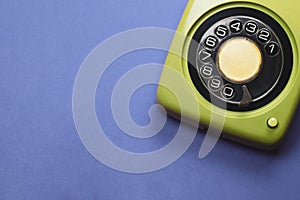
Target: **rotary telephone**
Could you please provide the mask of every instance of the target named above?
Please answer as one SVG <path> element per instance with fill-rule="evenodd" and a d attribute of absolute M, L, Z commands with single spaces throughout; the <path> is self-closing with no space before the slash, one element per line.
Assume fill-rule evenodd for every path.
<path fill-rule="evenodd" d="M 298 1 L 292 0 L 281 1 L 267 0 L 238 0 L 190 0 L 178 27 L 177 32 L 191 39 L 182 40 L 175 36 L 170 49 L 179 52 L 180 56 L 170 52 L 166 59 L 165 65 L 171 67 L 183 76 L 189 86 L 195 93 L 194 97 L 197 101 L 199 106 L 195 112 L 200 112 L 200 116 L 195 118 L 192 112 L 185 112 L 184 116 L 198 122 L 203 127 L 209 127 L 212 114 L 221 115 L 225 118 L 222 128 L 222 137 L 241 143 L 267 150 L 273 149 L 279 146 L 287 132 L 290 123 L 297 108 L 300 94 L 300 67 L 298 61 L 299 54 L 298 49 L 300 42 L 300 26 L 297 8 Z M 162 86 L 158 86 L 157 95 L 157 100 L 167 111 L 170 115 L 178 118 L 183 114 L 181 107 L 169 90 Z M 182 84 L 164 69 L 160 78 L 166 82 Z"/>

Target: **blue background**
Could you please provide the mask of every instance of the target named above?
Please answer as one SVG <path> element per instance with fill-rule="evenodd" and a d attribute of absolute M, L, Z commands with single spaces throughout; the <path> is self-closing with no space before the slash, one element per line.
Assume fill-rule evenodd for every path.
<path fill-rule="evenodd" d="M 205 160 L 199 160 L 197 156 L 204 134 L 200 133 L 188 151 L 172 165 L 162 170 L 152 173 L 139 175 L 122 173 L 108 168 L 93 158 L 82 145 L 75 128 L 72 115 L 72 90 L 76 74 L 83 60 L 91 50 L 103 40 L 117 33 L 133 28 L 149 26 L 169 28 L 175 30 L 186 5 L 186 0 L 177 1 L 171 0 L 156 1 L 144 0 L 118 1 L 52 0 L 10 1 L 1 0 L 0 5 L 0 157 L 0 199 L 157 199 L 299 199 L 300 167 L 300 143 L 299 126 L 300 116 L 298 111 L 286 141 L 278 151 L 270 152 L 263 152 L 224 140 L 219 141 L 213 152 Z M 166 53 L 153 50 L 146 50 L 126 55 L 115 62 L 107 72 L 97 91 L 97 110 L 99 119 L 110 139 L 116 144 L 123 148 L 134 151 L 145 152 L 157 149 L 171 140 L 178 126 L 178 121 L 169 118 L 167 125 L 157 137 L 143 141 L 131 138 L 122 133 L 114 123 L 109 106 L 111 90 L 115 83 L 122 74 L 137 65 L 152 62 L 163 63 Z M 131 99 L 132 118 L 142 125 L 149 124 L 148 109 L 155 101 L 155 86 L 151 85 L 139 89 Z"/>

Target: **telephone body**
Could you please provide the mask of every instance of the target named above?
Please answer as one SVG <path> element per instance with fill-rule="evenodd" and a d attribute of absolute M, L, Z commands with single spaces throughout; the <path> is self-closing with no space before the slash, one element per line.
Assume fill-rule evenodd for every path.
<path fill-rule="evenodd" d="M 279 1 L 269 0 L 254 0 L 250 1 L 240 0 L 190 0 L 187 6 L 179 25 L 164 65 L 171 68 L 183 76 L 188 86 L 195 93 L 194 97 L 198 103 L 198 108 L 189 108 L 188 112 L 183 112 L 182 107 L 172 92 L 165 87 L 158 85 L 157 100 L 167 111 L 172 116 L 178 118 L 184 113 L 185 117 L 198 122 L 203 127 L 211 126 L 212 116 L 223 117 L 224 121 L 222 127 L 223 137 L 241 143 L 267 150 L 273 149 L 279 146 L 286 134 L 298 105 L 300 93 L 300 72 L 298 47 L 300 43 L 300 27 L 298 13 L 299 2 L 294 0 Z M 179 87 L 182 83 L 176 77 L 171 75 L 164 69 L 161 76 L 161 81 L 172 84 L 176 83 Z M 200 112 L 199 117 L 192 112 Z M 176 35 L 184 35 L 184 39 Z M 177 55 L 171 52 L 179 52 Z"/>

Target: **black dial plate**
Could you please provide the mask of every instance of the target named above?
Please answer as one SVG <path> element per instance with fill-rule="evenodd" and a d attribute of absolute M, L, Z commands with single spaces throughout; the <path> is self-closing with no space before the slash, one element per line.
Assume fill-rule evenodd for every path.
<path fill-rule="evenodd" d="M 222 105 L 226 104 L 226 109 L 234 111 L 246 111 L 256 109 L 265 105 L 277 97 L 287 84 L 292 70 L 293 59 L 291 45 L 285 32 L 279 24 L 272 18 L 262 12 L 253 9 L 245 8 L 235 8 L 222 11 L 209 18 L 198 29 L 193 37 L 194 42 L 190 44 L 188 55 L 189 65 L 189 71 L 194 84 L 202 96 L 204 96 L 209 102 L 213 96 L 215 104 Z M 260 50 L 262 57 L 261 69 L 257 76 L 247 82 L 239 83 L 233 82 L 222 75 L 222 73 L 218 70 L 217 53 L 221 46 L 230 39 L 238 38 L 242 37 L 255 43 Z"/>

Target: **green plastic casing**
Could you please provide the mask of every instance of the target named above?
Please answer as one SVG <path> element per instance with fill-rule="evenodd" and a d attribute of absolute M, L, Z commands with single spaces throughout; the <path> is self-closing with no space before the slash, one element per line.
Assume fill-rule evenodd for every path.
<path fill-rule="evenodd" d="M 164 65 L 170 67 L 184 77 L 189 86 L 195 93 L 194 97 L 198 103 L 198 108 L 194 109 L 195 112 L 200 112 L 200 116 L 196 118 L 192 116 L 199 116 L 192 113 L 183 116 L 193 120 L 205 127 L 211 126 L 212 116 L 218 116 L 225 119 L 224 126 L 222 122 L 222 131 L 225 138 L 256 147 L 269 150 L 278 147 L 285 135 L 291 122 L 298 105 L 300 89 L 300 72 L 298 47 L 300 43 L 300 24 L 299 20 L 300 16 L 298 9 L 300 6 L 300 1 L 292 0 L 279 1 L 271 0 L 254 0 L 250 1 L 222 0 L 189 0 L 185 11 L 176 32 L 185 36 L 191 38 L 202 23 L 208 18 L 222 10 L 239 7 L 251 8 L 262 11 L 270 16 L 274 19 L 283 27 L 289 38 L 292 46 L 293 56 L 293 69 L 289 80 L 284 90 L 270 103 L 256 110 L 239 112 L 225 110 L 213 105 L 208 101 L 198 92 L 191 79 L 189 74 L 187 61 L 182 58 L 187 58 L 189 43 L 189 39 L 183 39 L 175 35 Z M 163 106 L 172 117 L 180 118 L 182 112 L 181 106 L 173 93 L 165 87 L 158 85 L 157 96 L 157 102 Z M 176 77 L 171 75 L 164 69 L 161 75 L 161 81 L 168 83 L 182 84 Z M 270 128 L 267 123 L 268 119 L 274 117 L 280 122 L 276 128 Z M 170 52 L 179 52 L 178 55 Z M 190 107 L 189 110 L 194 110 Z"/>

